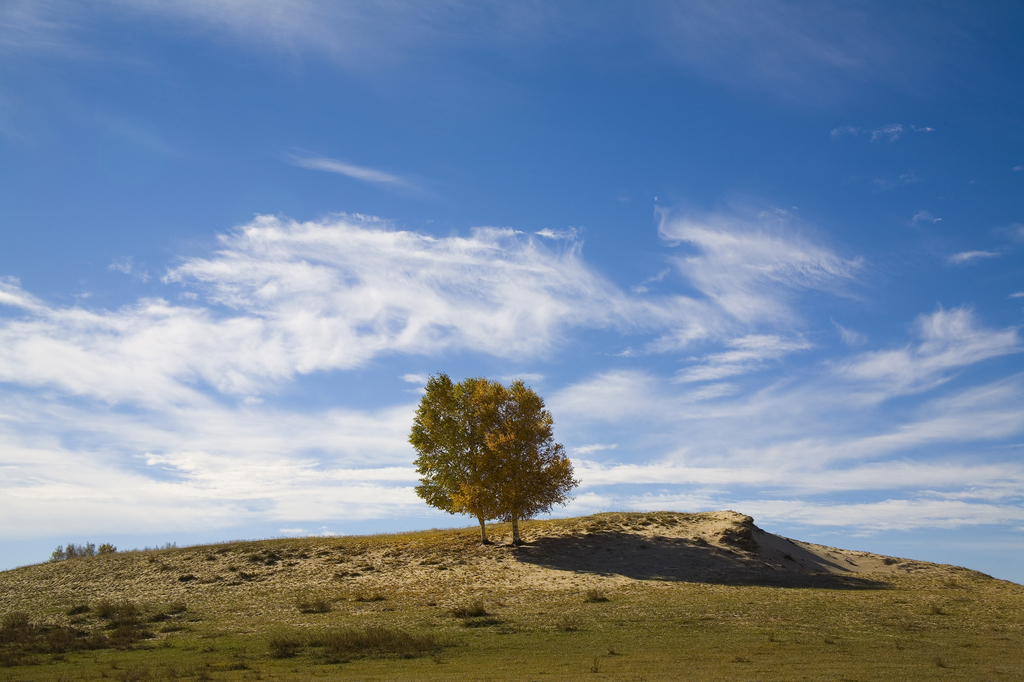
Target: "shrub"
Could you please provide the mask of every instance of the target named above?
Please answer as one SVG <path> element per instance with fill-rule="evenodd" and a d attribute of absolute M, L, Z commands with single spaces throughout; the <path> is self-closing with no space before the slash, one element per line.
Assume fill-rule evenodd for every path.
<path fill-rule="evenodd" d="M 98 551 L 99 554 L 105 554 L 116 553 L 117 549 L 115 546 L 110 543 L 104 543 L 99 546 Z"/>
<path fill-rule="evenodd" d="M 0 624 L 0 628 L 11 631 L 28 629 L 30 625 L 30 618 L 27 613 L 20 611 L 13 611 L 5 614 Z"/>
<path fill-rule="evenodd" d="M 116 606 L 109 599 L 103 598 L 96 606 L 96 613 L 101 618 L 108 619 L 112 617 L 116 610 Z"/>
<path fill-rule="evenodd" d="M 86 557 L 90 557 L 96 555 L 96 546 L 92 543 L 77 545 L 73 543 L 68 543 L 64 548 L 58 546 L 51 555 L 50 561 L 54 562 L 69 559 Z M 107 546 L 113 547 L 111 545 L 104 545 L 100 548 Z"/>
<path fill-rule="evenodd" d="M 325 598 L 320 596 L 315 597 L 303 596 L 296 601 L 296 607 L 303 613 L 326 613 L 331 611 L 332 607 L 331 602 Z"/>
<path fill-rule="evenodd" d="M 81 605 L 76 605 L 67 611 L 67 615 L 71 616 L 78 615 L 89 612 L 91 608 L 86 604 L 79 604 Z"/>
<path fill-rule="evenodd" d="M 109 638 L 118 648 L 127 648 L 132 644 L 142 638 L 146 633 L 141 632 L 137 627 L 129 625 L 119 625 L 114 629 Z"/>
<path fill-rule="evenodd" d="M 469 604 L 456 607 L 451 610 L 452 615 L 458 618 L 466 619 L 486 616 L 488 614 L 482 601 L 477 600 Z"/>
<path fill-rule="evenodd" d="M 76 630 L 69 627 L 57 627 L 46 634 L 46 647 L 49 652 L 54 653 L 64 653 L 79 648 L 79 644 Z"/>
<path fill-rule="evenodd" d="M 282 633 L 277 633 L 270 636 L 268 643 L 268 647 L 270 651 L 270 655 L 275 658 L 287 658 L 295 656 L 304 643 L 295 635 Z"/>
<path fill-rule="evenodd" d="M 377 626 L 372 626 L 362 630 L 332 630 L 317 634 L 310 640 L 312 645 L 323 647 L 328 653 L 347 655 L 390 656 L 412 657 L 438 651 L 443 646 L 434 634 L 414 635 L 405 631 Z"/>
<path fill-rule="evenodd" d="M 604 593 L 597 589 L 591 589 L 586 592 L 584 601 L 588 603 L 597 603 L 610 601 Z"/>
<path fill-rule="evenodd" d="M 140 623 L 142 618 L 142 612 L 140 608 L 132 602 L 127 600 L 124 600 L 117 604 L 111 618 L 114 625 L 133 627 Z"/>

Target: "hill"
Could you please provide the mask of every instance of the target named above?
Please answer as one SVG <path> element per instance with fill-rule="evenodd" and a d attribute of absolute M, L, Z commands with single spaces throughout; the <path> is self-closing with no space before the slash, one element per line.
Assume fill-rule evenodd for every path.
<path fill-rule="evenodd" d="M 677 679 L 684 668 L 688 679 L 736 679 L 738 675 L 793 679 L 816 676 L 890 680 L 893 670 L 910 679 L 925 676 L 976 680 L 979 673 L 1010 680 L 1024 669 L 1024 587 L 957 567 L 838 549 L 786 539 L 759 529 L 750 517 L 729 511 L 702 513 L 615 513 L 523 524 L 524 547 L 508 546 L 509 527 L 491 526 L 494 545 L 480 546 L 476 529 L 427 531 L 392 535 L 268 540 L 105 555 L 25 567 L 0 573 L 0 661 L 19 679 L 118 678 L 276 679 L 342 675 L 366 679 L 622 679 Z"/>

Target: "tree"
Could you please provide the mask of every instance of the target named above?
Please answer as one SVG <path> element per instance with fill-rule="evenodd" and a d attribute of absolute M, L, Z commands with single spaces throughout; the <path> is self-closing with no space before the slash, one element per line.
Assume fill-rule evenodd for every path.
<path fill-rule="evenodd" d="M 480 524 L 482 543 L 488 544 L 485 522 L 498 516 L 494 496 L 487 490 L 488 472 L 492 458 L 487 445 L 487 427 L 482 408 L 484 404 L 482 397 L 492 390 L 490 381 L 482 378 L 472 378 L 456 384 L 444 373 L 429 378 L 415 417 L 409 440 L 419 454 L 415 462 L 417 471 L 422 477 L 415 491 L 428 504 L 452 514 L 463 513 L 476 517 Z"/>
<path fill-rule="evenodd" d="M 499 518 L 512 524 L 513 544 L 521 544 L 518 521 L 549 511 L 556 504 L 565 504 L 569 499 L 568 493 L 579 484 L 573 477 L 572 465 L 561 444 L 553 441 L 553 419 L 540 396 L 521 381 L 515 381 L 507 389 L 500 384 L 492 385 L 487 397 L 486 420 L 490 426 L 486 440 L 492 460 L 489 470 L 488 489 L 495 497 Z"/>
<path fill-rule="evenodd" d="M 422 477 L 416 493 L 430 505 L 449 512 L 471 514 L 480 521 L 482 542 L 487 543 L 485 521 L 492 518 L 511 521 L 513 529 L 513 544 L 521 543 L 518 521 L 550 510 L 556 504 L 564 504 L 568 499 L 568 492 L 578 484 L 573 475 L 571 463 L 560 444 L 554 442 L 552 431 L 553 421 L 541 398 L 521 381 L 513 382 L 510 387 L 482 378 L 467 379 L 455 385 L 445 373 L 430 378 L 414 420 L 410 441 L 420 455 L 414 463 Z"/>

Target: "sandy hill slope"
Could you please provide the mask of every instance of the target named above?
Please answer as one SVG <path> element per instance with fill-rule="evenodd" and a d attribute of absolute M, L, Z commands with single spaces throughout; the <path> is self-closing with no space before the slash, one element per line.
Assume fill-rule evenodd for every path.
<path fill-rule="evenodd" d="M 611 589 L 647 581 L 851 588 L 869 587 L 886 574 L 945 575 L 975 573 L 955 567 L 839 549 L 791 540 L 760 530 L 749 516 L 731 511 L 699 513 L 605 513 L 586 517 L 526 522 L 522 529 L 525 546 L 511 547 L 509 527 L 500 523 L 489 528 L 495 545 L 479 545 L 477 529 L 427 531 L 391 535 L 265 540 L 163 550 L 127 552 L 30 566 L 0 573 L 0 600 L 7 609 L 62 612 L 71 604 L 123 598 L 164 603 L 186 598 L 254 603 L 244 595 L 299 592 L 361 595 L 369 600 L 377 593 L 454 602 L 483 590 L 514 594 L 515 590 Z"/>

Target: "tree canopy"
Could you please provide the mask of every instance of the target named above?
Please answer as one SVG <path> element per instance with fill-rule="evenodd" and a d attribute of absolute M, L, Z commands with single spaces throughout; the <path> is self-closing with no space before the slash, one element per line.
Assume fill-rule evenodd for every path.
<path fill-rule="evenodd" d="M 477 518 L 481 527 L 481 540 L 487 543 L 485 520 L 498 519 L 512 522 L 514 543 L 520 542 L 518 521 L 550 510 L 554 505 L 567 503 L 569 491 L 579 483 L 574 479 L 571 462 L 553 436 L 553 420 L 541 397 L 521 381 L 515 381 L 509 387 L 484 378 L 471 378 L 455 384 L 445 373 L 430 377 L 414 420 L 410 441 L 419 454 L 415 462 L 421 481 L 415 492 L 429 504 L 450 513 L 465 513 Z"/>

